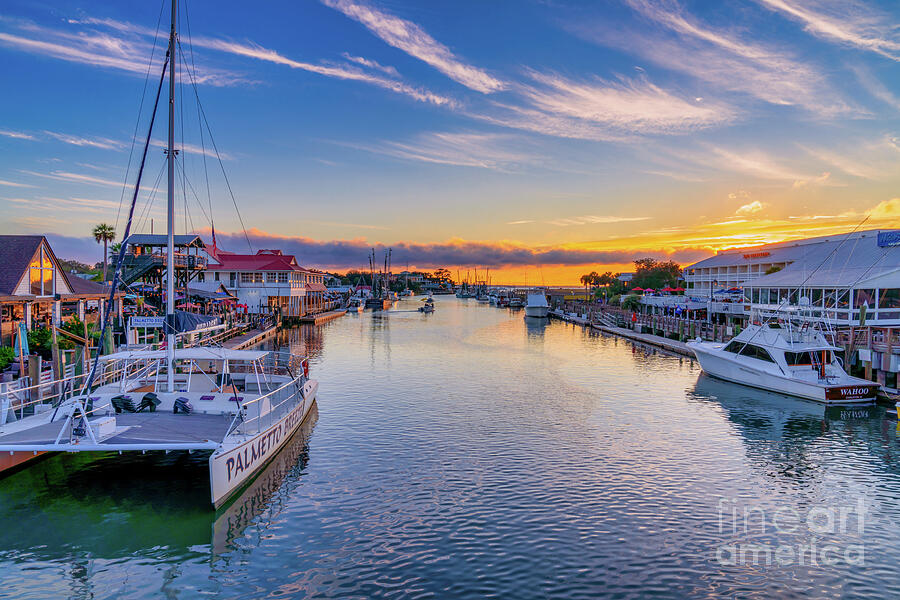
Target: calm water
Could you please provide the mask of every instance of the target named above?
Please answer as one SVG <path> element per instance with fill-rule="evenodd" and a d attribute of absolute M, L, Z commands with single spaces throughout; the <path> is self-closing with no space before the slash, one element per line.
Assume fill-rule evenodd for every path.
<path fill-rule="evenodd" d="M 321 380 L 318 415 L 241 498 L 218 515 L 208 510 L 207 474 L 202 457 L 172 454 L 159 463 L 118 454 L 91 460 L 79 455 L 56 456 L 0 481 L 0 598 L 194 598 L 198 597 L 473 598 L 716 597 L 844 597 L 899 596 L 900 469 L 896 423 L 880 409 L 854 414 L 710 380 L 689 360 L 657 353 L 561 323 L 527 323 L 519 314 L 453 298 L 439 298 L 434 315 L 400 311 L 418 306 L 417 300 L 401 303 L 396 313 L 351 315 L 322 326 L 291 331 L 290 345 L 311 353 L 314 375 Z M 809 565 L 812 545 L 819 565 Z"/>

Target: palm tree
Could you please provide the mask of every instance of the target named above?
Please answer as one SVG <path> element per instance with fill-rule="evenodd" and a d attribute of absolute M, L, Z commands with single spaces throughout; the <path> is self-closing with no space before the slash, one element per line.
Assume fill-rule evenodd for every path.
<path fill-rule="evenodd" d="M 103 282 L 107 282 L 107 268 L 108 246 L 109 242 L 114 241 L 115 237 L 115 231 L 113 227 L 105 223 L 101 223 L 94 228 L 92 233 L 97 243 L 103 243 L 104 248 L 103 257 Z"/>

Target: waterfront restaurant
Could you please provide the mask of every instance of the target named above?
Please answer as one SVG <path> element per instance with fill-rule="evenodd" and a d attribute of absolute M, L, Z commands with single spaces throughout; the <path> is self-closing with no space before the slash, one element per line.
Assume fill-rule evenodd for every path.
<path fill-rule="evenodd" d="M 739 288 L 743 292 L 737 304 L 741 306 L 741 314 L 746 318 L 752 310 L 770 311 L 777 308 L 808 312 L 836 326 L 862 325 L 900 327 L 900 230 L 869 230 L 846 234 L 806 239 L 741 249 L 728 250 L 686 268 L 684 274 L 689 296 L 712 299 L 712 312 L 720 312 L 715 291 Z"/>
<path fill-rule="evenodd" d="M 41 323 L 50 323 L 57 325 L 70 318 L 77 317 L 83 321 L 95 321 L 100 319 L 109 291 L 100 284 L 77 277 L 69 277 L 59 263 L 46 238 L 40 235 L 0 235 L 0 345 L 11 345 L 16 326 L 23 321 L 29 330 Z M 122 293 L 117 293 L 113 312 L 121 318 Z"/>

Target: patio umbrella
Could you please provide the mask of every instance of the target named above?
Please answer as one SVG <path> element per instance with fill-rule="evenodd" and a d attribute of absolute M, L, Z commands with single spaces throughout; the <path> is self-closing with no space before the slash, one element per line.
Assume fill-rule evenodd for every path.
<path fill-rule="evenodd" d="M 659 291 L 666 292 L 671 292 L 676 291 L 675 289 L 668 286 L 664 288 Z"/>
<path fill-rule="evenodd" d="M 673 288 L 672 291 L 677 292 L 683 292 L 687 291 L 685 289 L 681 287 L 676 287 L 678 288 Z"/>
<path fill-rule="evenodd" d="M 642 288 L 638 287 L 634 288 L 633 288 L 629 291 L 635 292 L 639 292 L 646 291 Z"/>

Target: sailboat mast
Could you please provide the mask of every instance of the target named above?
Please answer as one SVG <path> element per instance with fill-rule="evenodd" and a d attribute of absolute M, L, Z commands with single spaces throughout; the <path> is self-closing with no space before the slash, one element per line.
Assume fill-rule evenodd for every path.
<path fill-rule="evenodd" d="M 174 146 L 175 118 L 174 110 L 175 94 L 176 35 L 176 0 L 171 1 L 171 24 L 169 42 L 169 88 L 168 121 L 167 163 L 168 173 L 167 208 L 167 260 L 166 264 L 167 280 L 166 327 L 167 390 L 170 394 L 174 389 L 175 309 L 175 276 L 174 253 L 175 203 L 175 150 Z"/>

